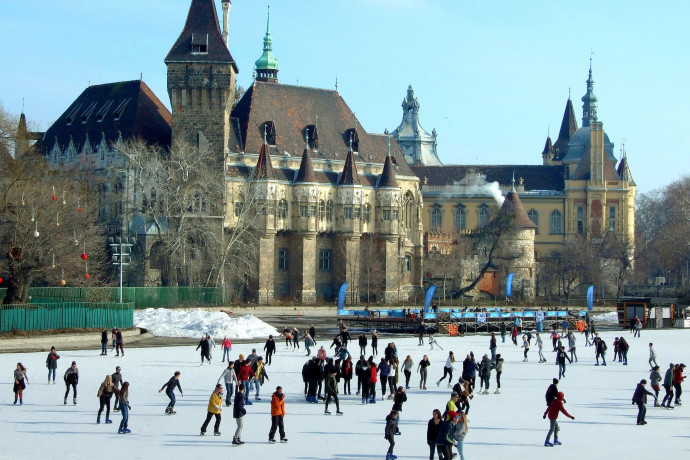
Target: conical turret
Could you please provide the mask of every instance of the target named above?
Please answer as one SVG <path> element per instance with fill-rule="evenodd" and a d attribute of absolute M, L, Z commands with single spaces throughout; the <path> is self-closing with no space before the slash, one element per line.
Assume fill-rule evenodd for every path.
<path fill-rule="evenodd" d="M 555 154 L 553 146 L 551 140 L 550 136 L 548 136 L 542 153 L 543 165 L 547 165 L 551 164 L 554 158 Z"/>
<path fill-rule="evenodd" d="M 311 159 L 311 153 L 308 142 L 308 137 L 305 140 L 305 150 L 304 148 L 302 159 L 298 173 L 295 180 L 295 184 L 300 183 L 316 183 L 317 181 L 314 172 L 313 165 Z"/>
<path fill-rule="evenodd" d="M 339 181 L 337 185 L 361 185 L 357 171 L 356 164 L 353 155 L 352 145 L 352 141 L 350 139 L 350 145 L 345 162 L 344 168 Z"/>
<path fill-rule="evenodd" d="M 264 140 L 259 156 L 252 178 L 256 180 L 276 180 L 275 174 L 273 170 L 270 156 L 269 151 L 269 147 Z"/>
<path fill-rule="evenodd" d="M 381 187 L 388 187 L 397 188 L 398 184 L 396 179 L 394 170 L 395 166 L 392 161 L 392 158 L 390 148 L 390 137 L 388 143 L 388 154 L 385 160 L 383 169 L 380 180 L 378 186 Z"/>
<path fill-rule="evenodd" d="M 558 137 L 553 146 L 555 157 L 554 155 L 554 160 L 558 161 L 562 160 L 567 150 L 568 144 L 571 138 L 578 128 L 577 122 L 573 107 L 573 106 L 570 96 L 567 101 Z"/>

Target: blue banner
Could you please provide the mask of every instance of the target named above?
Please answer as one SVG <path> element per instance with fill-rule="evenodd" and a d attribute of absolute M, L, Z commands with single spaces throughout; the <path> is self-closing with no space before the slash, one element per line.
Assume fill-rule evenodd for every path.
<path fill-rule="evenodd" d="M 506 283 L 506 297 L 510 297 L 512 293 L 512 285 L 514 274 L 510 272 L 507 276 Z"/>
<path fill-rule="evenodd" d="M 338 303 L 337 305 L 339 310 L 343 308 L 345 304 L 347 291 L 348 283 L 343 283 L 340 288 L 338 299 Z"/>
<path fill-rule="evenodd" d="M 587 306 L 590 311 L 593 309 L 594 288 L 594 286 L 591 286 L 588 288 L 587 295 Z"/>
<path fill-rule="evenodd" d="M 436 289 L 436 286 L 432 285 L 428 289 L 426 293 L 424 304 L 424 313 L 428 313 L 430 305 L 431 305 L 432 299 Z"/>

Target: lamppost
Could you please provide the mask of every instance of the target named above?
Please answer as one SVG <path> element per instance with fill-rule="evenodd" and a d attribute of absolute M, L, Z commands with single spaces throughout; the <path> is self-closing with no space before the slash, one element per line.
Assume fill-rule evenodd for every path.
<path fill-rule="evenodd" d="M 112 265 L 119 265 L 119 303 L 122 304 L 123 298 L 123 266 L 129 265 L 131 261 L 131 248 L 136 242 L 135 237 L 108 237 L 107 240 L 112 252 Z"/>

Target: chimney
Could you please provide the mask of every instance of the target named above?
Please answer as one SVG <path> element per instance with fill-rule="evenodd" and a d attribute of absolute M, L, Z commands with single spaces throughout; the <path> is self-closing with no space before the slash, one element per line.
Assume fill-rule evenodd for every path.
<path fill-rule="evenodd" d="M 223 20 L 222 34 L 222 38 L 229 50 L 229 14 L 231 6 L 231 0 L 222 0 Z"/>

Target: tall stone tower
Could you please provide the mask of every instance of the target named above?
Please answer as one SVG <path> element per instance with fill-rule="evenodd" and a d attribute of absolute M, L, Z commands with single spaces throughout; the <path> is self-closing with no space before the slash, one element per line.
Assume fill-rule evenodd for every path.
<path fill-rule="evenodd" d="M 229 117 L 235 96 L 235 80 L 238 69 L 230 53 L 221 33 L 214 0 L 192 0 L 186 21 L 182 32 L 171 49 L 164 61 L 167 67 L 167 85 L 172 111 L 173 139 L 182 139 L 201 150 L 208 150 L 221 159 L 227 147 L 229 132 Z M 224 29 L 227 30 L 227 14 L 224 14 Z M 229 11 L 229 5 L 224 5 L 224 10 Z"/>

